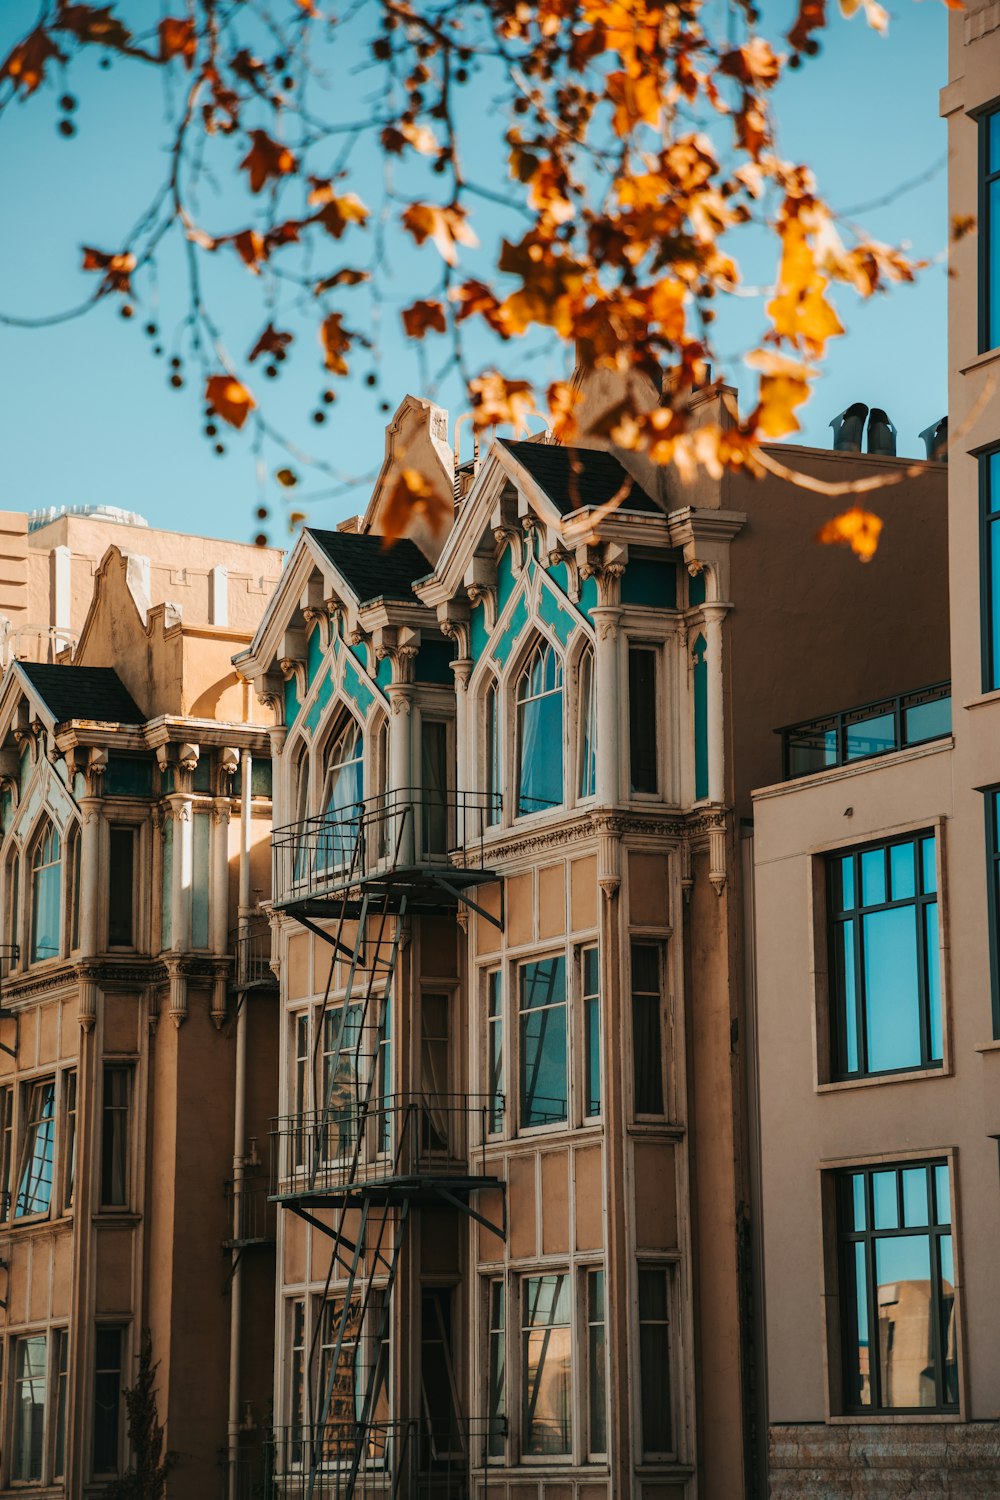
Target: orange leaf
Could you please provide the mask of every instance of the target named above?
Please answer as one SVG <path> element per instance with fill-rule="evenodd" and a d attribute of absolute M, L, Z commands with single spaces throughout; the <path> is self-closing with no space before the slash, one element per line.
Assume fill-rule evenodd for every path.
<path fill-rule="evenodd" d="M 259 337 L 248 357 L 250 363 L 255 362 L 257 358 L 265 354 L 273 355 L 280 353 L 284 353 L 293 340 L 293 335 L 287 332 L 276 330 L 270 321 Z"/>
<path fill-rule="evenodd" d="M 425 520 L 434 534 L 440 534 L 454 517 L 453 498 L 440 489 L 435 488 L 418 470 L 403 468 L 382 511 L 383 546 L 387 548 L 390 543 L 407 534 L 413 521 L 419 519 Z"/>
<path fill-rule="evenodd" d="M 34 92 L 44 79 L 46 64 L 51 59 L 65 62 L 65 56 L 54 43 L 44 28 L 38 27 L 22 42 L 16 45 L 0 68 L 0 79 L 10 78 L 16 91 L 20 87 L 26 97 Z"/>
<path fill-rule="evenodd" d="M 58 29 L 68 31 L 83 43 L 92 43 L 120 50 L 128 48 L 133 35 L 111 12 L 111 6 L 96 7 L 85 3 L 68 4 L 64 1 L 59 7 L 54 24 Z"/>
<path fill-rule="evenodd" d="M 469 386 L 473 401 L 473 418 L 475 427 L 480 428 L 507 423 L 513 424 L 516 434 L 527 430 L 526 417 L 536 411 L 531 384 L 524 380 L 508 380 L 497 372 L 488 372 L 470 381 Z"/>
<path fill-rule="evenodd" d="M 370 272 L 354 268 L 345 267 L 314 284 L 313 293 L 317 296 L 340 285 L 353 286 L 364 282 L 370 279 Z"/>
<path fill-rule="evenodd" d="M 268 247 L 264 236 L 258 231 L 252 228 L 240 232 L 232 236 L 231 242 L 241 259 L 254 274 L 259 274 L 259 265 L 268 258 Z"/>
<path fill-rule="evenodd" d="M 465 210 L 422 203 L 413 203 L 402 214 L 402 223 L 420 246 L 428 239 L 432 241 L 445 261 L 453 267 L 457 264 L 456 244 L 474 247 L 480 243 L 466 220 Z"/>
<path fill-rule="evenodd" d="M 442 304 L 435 300 L 419 300 L 402 312 L 402 319 L 407 336 L 416 339 L 423 338 L 428 331 L 444 333 L 446 329 L 445 312 Z"/>
<path fill-rule="evenodd" d="M 104 277 L 100 291 L 117 291 L 127 294 L 131 291 L 130 277 L 136 266 L 136 259 L 134 254 L 130 252 L 110 253 L 84 246 L 83 251 L 82 269 L 86 271 L 104 271 Z"/>
<path fill-rule="evenodd" d="M 334 313 L 328 315 L 321 326 L 319 335 L 326 367 L 335 374 L 344 375 L 348 374 L 348 367 L 343 355 L 351 347 L 352 337 L 342 329 L 342 314 Z"/>
<path fill-rule="evenodd" d="M 239 167 L 248 171 L 251 191 L 259 192 L 268 180 L 290 174 L 297 170 L 297 159 L 287 147 L 269 137 L 264 130 L 251 130 L 251 148 Z"/>
<path fill-rule="evenodd" d="M 197 39 L 194 22 L 189 19 L 166 17 L 159 22 L 160 59 L 165 62 L 178 55 L 182 56 L 185 67 L 190 70 L 193 66 L 197 47 Z"/>
<path fill-rule="evenodd" d="M 310 205 L 319 207 L 320 211 L 315 217 L 333 238 L 339 240 L 350 223 L 364 224 L 369 216 L 369 210 L 354 193 L 336 195 L 330 181 L 310 176 L 309 180 L 311 189 L 307 199 Z"/>
<path fill-rule="evenodd" d="M 256 407 L 256 403 L 248 389 L 228 373 L 208 377 L 205 393 L 206 401 L 213 411 L 229 424 L 238 429 L 242 428 L 251 410 Z"/>
<path fill-rule="evenodd" d="M 830 545 L 848 545 L 861 562 L 869 562 L 876 552 L 883 525 L 881 517 L 856 506 L 830 519 L 822 528 L 816 537 L 820 543 Z"/>

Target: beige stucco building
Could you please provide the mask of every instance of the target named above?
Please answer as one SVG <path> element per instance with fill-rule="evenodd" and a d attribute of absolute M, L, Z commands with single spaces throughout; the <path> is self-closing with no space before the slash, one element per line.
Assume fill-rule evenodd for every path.
<path fill-rule="evenodd" d="M 274 710 L 274 961 L 281 982 L 280 1110 L 272 1138 L 272 1193 L 279 1207 L 273 1479 L 278 1495 L 421 1495 L 488 1500 L 727 1500 L 761 1491 L 748 1106 L 746 819 L 752 788 L 781 774 L 775 725 L 823 710 L 829 698 L 893 690 L 900 650 L 928 681 L 947 673 L 944 467 L 934 463 L 886 493 L 887 541 L 870 569 L 813 541 L 830 501 L 777 480 L 681 481 L 606 451 L 496 440 L 478 464 L 453 467 L 444 412 L 408 397 L 388 430 L 386 462 L 365 517 L 337 531 L 304 531 L 240 669 Z M 415 453 L 456 503 L 452 528 L 384 548 L 379 517 L 398 464 Z M 895 459 L 783 447 L 783 460 L 826 481 L 897 470 Z M 592 512 L 624 483 L 624 463 L 636 482 L 620 510 L 594 530 Z M 717 395 L 694 400 L 705 417 L 723 414 Z M 925 604 L 919 621 L 906 611 L 916 585 Z"/>
<path fill-rule="evenodd" d="M 266 920 L 258 906 L 270 891 L 270 718 L 232 668 L 232 654 L 246 647 L 282 555 L 85 516 L 30 529 L 23 514 L 2 518 L 6 668 L 0 697 L 0 1491 L 31 1495 L 95 1495 L 131 1462 L 122 1393 L 135 1379 L 143 1330 L 151 1334 L 159 1414 L 174 1461 L 168 1493 L 201 1498 L 236 1492 L 244 1457 L 269 1430 L 273 1240 L 263 1191 L 267 1122 L 275 1107 L 276 1005 Z"/>
<path fill-rule="evenodd" d="M 786 737 L 794 780 L 762 787 L 754 798 L 757 1024 L 771 1494 L 775 1497 L 993 1496 L 1000 1493 L 1000 1317 L 996 1248 L 1000 1240 L 1000 1024 L 997 968 L 1000 746 L 997 511 L 997 257 L 993 175 L 998 166 L 1000 39 L 996 6 L 969 6 L 950 15 L 950 80 L 941 97 L 949 132 L 949 214 L 952 222 L 975 217 L 979 229 L 954 247 L 949 316 L 949 576 L 926 576 L 900 617 L 924 627 L 928 593 L 950 596 L 950 673 L 899 652 L 893 691 L 906 692 L 951 677 L 937 689 L 799 726 Z M 826 709 L 850 709 L 856 700 L 829 693 Z M 879 698 L 874 683 L 859 701 Z"/>

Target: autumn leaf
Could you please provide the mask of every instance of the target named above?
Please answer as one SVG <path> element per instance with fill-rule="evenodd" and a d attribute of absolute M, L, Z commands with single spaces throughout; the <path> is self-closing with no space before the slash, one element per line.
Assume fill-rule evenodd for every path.
<path fill-rule="evenodd" d="M 849 20 L 860 7 L 864 9 L 867 21 L 872 28 L 881 33 L 885 33 L 888 29 L 889 15 L 877 0 L 839 0 L 841 12 Z"/>
<path fill-rule="evenodd" d="M 253 363 L 263 355 L 284 354 L 292 342 L 294 337 L 291 333 L 275 329 L 270 321 L 257 340 L 248 357 L 248 362 Z"/>
<path fill-rule="evenodd" d="M 457 265 L 457 244 L 474 247 L 480 243 L 468 223 L 463 209 L 419 203 L 413 203 L 402 213 L 402 223 L 420 246 L 429 238 L 446 262 L 452 266 Z"/>
<path fill-rule="evenodd" d="M 817 542 L 828 545 L 848 545 L 862 563 L 870 562 L 878 548 L 883 522 L 881 517 L 856 506 L 828 520 L 817 534 Z"/>
<path fill-rule="evenodd" d="M 46 64 L 53 59 L 62 62 L 66 60 L 64 55 L 54 43 L 43 27 L 38 27 L 23 41 L 13 48 L 0 69 L 0 82 L 5 78 L 10 78 L 16 91 L 20 89 L 26 97 L 34 93 L 45 78 Z"/>
<path fill-rule="evenodd" d="M 289 148 L 269 137 L 265 131 L 257 129 L 250 132 L 251 148 L 239 167 L 248 171 L 251 192 L 258 193 L 271 178 L 278 179 L 297 170 L 297 160 Z"/>
<path fill-rule="evenodd" d="M 606 78 L 606 88 L 608 97 L 615 106 L 612 123 L 615 131 L 621 138 L 629 135 L 639 123 L 656 128 L 660 121 L 662 103 L 659 85 L 656 75 L 650 72 L 633 78 L 627 72 L 612 72 Z"/>
<path fill-rule="evenodd" d="M 583 392 L 568 381 L 557 381 L 550 384 L 547 391 L 547 400 L 550 416 L 550 429 L 555 442 L 572 445 L 575 441 L 579 431 L 575 412 L 584 400 Z"/>
<path fill-rule="evenodd" d="M 129 49 L 133 34 L 111 12 L 111 6 L 97 7 L 86 4 L 64 4 L 60 5 L 56 18 L 52 24 L 56 29 L 68 31 L 81 42 L 102 45 L 117 50 Z"/>
<path fill-rule="evenodd" d="M 454 511 L 453 499 L 440 488 L 436 488 L 418 471 L 411 468 L 403 468 L 381 513 L 383 548 L 387 547 L 394 541 L 407 534 L 415 520 L 425 520 L 434 534 L 440 534 L 453 519 Z"/>
<path fill-rule="evenodd" d="M 343 355 L 351 347 L 352 337 L 342 329 L 342 314 L 332 313 L 326 317 L 321 326 L 319 335 L 326 367 L 335 374 L 344 375 L 348 374 L 348 367 Z"/>
<path fill-rule="evenodd" d="M 240 232 L 230 237 L 233 247 L 244 263 L 255 274 L 259 274 L 259 265 L 268 259 L 268 249 L 265 237 L 258 231 L 252 228 Z"/>
<path fill-rule="evenodd" d="M 445 311 L 442 304 L 435 300 L 419 300 L 402 311 L 402 319 L 407 336 L 416 339 L 422 339 L 428 331 L 444 333 L 446 329 Z"/>
<path fill-rule="evenodd" d="M 826 23 L 826 0 L 800 0 L 799 6 L 795 21 L 787 36 L 787 40 L 795 52 L 801 52 L 811 40 L 812 33 L 823 28 Z"/>
<path fill-rule="evenodd" d="M 528 431 L 526 418 L 536 410 L 531 384 L 525 380 L 508 380 L 496 371 L 486 373 L 469 381 L 469 387 L 473 402 L 473 419 L 476 429 L 507 423 L 513 425 L 516 435 Z"/>
<path fill-rule="evenodd" d="M 952 215 L 950 238 L 952 243 L 957 243 L 975 230 L 977 223 L 976 217 L 972 215 Z"/>
<path fill-rule="evenodd" d="M 159 22 L 160 56 L 161 60 L 166 62 L 178 55 L 182 57 L 185 67 L 190 70 L 193 66 L 197 48 L 197 40 L 195 26 L 193 20 L 170 17 L 165 17 Z"/>
<path fill-rule="evenodd" d="M 315 283 L 313 287 L 313 294 L 318 296 L 338 286 L 353 286 L 370 280 L 370 272 L 359 269 L 346 267 Z"/>
<path fill-rule="evenodd" d="M 355 193 L 336 194 L 329 180 L 309 177 L 311 188 L 307 201 L 310 205 L 320 207 L 315 219 L 332 237 L 339 240 L 350 223 L 364 224 L 369 216 L 369 210 Z"/>
<path fill-rule="evenodd" d="M 782 252 L 776 296 L 767 305 L 766 310 L 773 323 L 776 335 L 798 345 L 802 344 L 810 354 L 822 355 L 827 339 L 845 332 L 834 309 L 825 296 L 828 278 L 819 270 L 815 254 L 809 243 L 805 228 L 796 217 L 781 224 Z"/>
<path fill-rule="evenodd" d="M 450 290 L 449 297 L 457 306 L 456 321 L 461 322 L 472 316 L 479 316 L 497 333 L 506 340 L 510 335 L 510 329 L 500 302 L 490 287 L 480 280 L 470 280 Z"/>
<path fill-rule="evenodd" d="M 400 155 L 408 144 L 420 154 L 435 155 L 440 149 L 439 143 L 431 128 L 412 121 L 402 120 L 396 125 L 386 127 L 381 131 L 380 140 L 384 150 L 393 155 Z"/>
<path fill-rule="evenodd" d="M 101 294 L 111 291 L 117 291 L 128 295 L 131 291 L 130 277 L 136 266 L 136 256 L 130 252 L 109 253 L 85 246 L 83 250 L 82 269 L 86 271 L 104 271 L 104 277 L 100 288 Z"/>
<path fill-rule="evenodd" d="M 236 429 L 242 428 L 249 414 L 256 406 L 256 402 L 248 389 L 233 376 L 226 374 L 217 374 L 206 379 L 205 400 L 214 412 Z"/>
<path fill-rule="evenodd" d="M 801 428 L 794 410 L 808 399 L 810 392 L 809 381 L 816 375 L 814 370 L 772 349 L 754 351 L 746 357 L 745 364 L 761 372 L 759 403 L 755 414 L 757 429 L 762 436 L 774 439 L 783 437 Z"/>

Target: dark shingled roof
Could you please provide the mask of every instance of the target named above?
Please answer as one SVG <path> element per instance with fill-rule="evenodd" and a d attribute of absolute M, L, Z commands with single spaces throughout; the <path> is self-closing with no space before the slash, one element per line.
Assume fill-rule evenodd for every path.
<path fill-rule="evenodd" d="M 434 567 L 411 539 L 402 538 L 386 546 L 382 537 L 374 534 L 332 531 L 307 528 L 309 534 L 319 545 L 350 586 L 360 603 L 379 598 L 413 601 L 412 583 L 432 573 Z"/>
<path fill-rule="evenodd" d="M 113 668 L 37 663 L 22 661 L 17 664 L 51 711 L 57 724 L 74 719 L 83 719 L 109 723 L 142 724 L 145 718 Z"/>
<path fill-rule="evenodd" d="M 611 453 L 601 450 L 562 446 L 545 443 L 501 439 L 502 444 L 528 472 L 563 515 L 585 508 L 594 508 L 611 499 L 628 479 L 627 471 Z M 664 512 L 634 479 L 631 490 L 621 505 L 625 510 L 657 514 Z"/>

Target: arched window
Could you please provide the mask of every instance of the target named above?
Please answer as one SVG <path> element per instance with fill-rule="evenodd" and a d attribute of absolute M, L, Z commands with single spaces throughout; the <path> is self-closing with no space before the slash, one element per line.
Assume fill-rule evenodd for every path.
<path fill-rule="evenodd" d="M 32 883 L 31 940 L 31 961 L 34 962 L 58 956 L 61 950 L 60 935 L 61 900 L 61 844 L 58 831 L 51 822 L 47 822 L 34 844 L 31 860 Z"/>
<path fill-rule="evenodd" d="M 318 853 L 318 868 L 325 870 L 351 864 L 360 823 L 360 804 L 363 797 L 363 735 L 354 718 L 348 718 L 333 739 L 326 760 L 321 809 L 325 824 Z"/>
<path fill-rule="evenodd" d="M 6 937 L 0 948 L 0 978 L 5 977 L 10 970 L 16 967 L 19 959 L 23 960 L 23 953 L 19 953 L 19 946 L 23 941 L 20 923 L 20 862 L 16 848 L 11 851 L 6 867 L 5 892 Z"/>
<path fill-rule="evenodd" d="M 587 646 L 580 658 L 578 680 L 578 779 L 577 792 L 580 799 L 594 796 L 596 792 L 596 692 L 593 648 Z"/>
<path fill-rule="evenodd" d="M 68 840 L 68 869 L 69 873 L 68 906 L 69 951 L 73 952 L 80 947 L 81 856 L 82 853 L 80 825 L 73 823 Z M 132 901 L 132 893 L 130 889 L 128 901 Z M 131 905 L 129 911 L 131 915 Z"/>
<path fill-rule="evenodd" d="M 561 805 L 563 800 L 563 672 L 561 658 L 550 643 L 540 639 L 519 676 L 516 689 L 517 721 L 518 815 L 524 815 Z"/>
<path fill-rule="evenodd" d="M 485 693 L 484 747 L 486 803 L 486 825 L 494 825 L 500 821 L 502 789 L 500 754 L 499 696 L 496 679 L 491 677 Z"/>
<path fill-rule="evenodd" d="M 307 874 L 309 861 L 307 822 L 310 811 L 310 759 L 308 750 L 304 745 L 294 766 L 291 791 L 294 809 L 294 821 L 298 831 L 293 835 L 292 854 L 292 877 L 295 882 L 301 881 Z"/>

